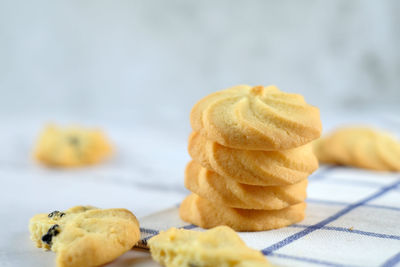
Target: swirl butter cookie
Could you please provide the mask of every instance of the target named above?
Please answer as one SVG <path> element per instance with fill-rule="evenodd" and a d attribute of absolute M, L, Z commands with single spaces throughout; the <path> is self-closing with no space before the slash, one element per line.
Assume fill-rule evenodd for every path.
<path fill-rule="evenodd" d="M 232 148 L 255 150 L 280 150 L 294 148 L 305 144 L 319 137 L 321 132 L 321 124 L 318 108 L 308 105 L 301 95 L 285 93 L 274 86 L 257 86 L 239 85 L 207 96 L 198 102 L 192 109 L 190 119 L 193 130 L 201 132 L 206 138 Z"/>
<path fill-rule="evenodd" d="M 94 164 L 99 162 L 110 156 L 112 152 L 112 148 L 109 142 L 103 133 L 99 130 L 90 130 L 79 127 L 71 127 L 61 128 L 54 125 L 49 125 L 42 132 L 37 143 L 34 154 L 37 160 L 49 166 L 70 167 Z"/>
<path fill-rule="evenodd" d="M 387 166 L 389 166 L 389 169 L 393 171 L 400 171 L 400 142 L 396 140 L 396 138 L 389 134 L 383 132 L 378 135 L 377 140 L 376 142 L 380 144 L 376 146 L 376 152 L 378 155 Z"/>
<path fill-rule="evenodd" d="M 240 183 L 252 185 L 269 186 L 287 185 L 297 183 L 305 179 L 318 168 L 318 161 L 313 152 L 311 144 L 307 144 L 293 149 L 278 151 L 267 151 L 245 150 L 234 149 L 222 146 L 216 142 L 208 140 L 198 132 L 193 132 L 189 138 L 188 150 L 191 157 L 198 162 L 204 167 L 213 171 L 224 177 L 232 179 Z"/>
<path fill-rule="evenodd" d="M 237 231 L 262 231 L 280 228 L 304 220 L 306 203 L 296 204 L 280 210 L 253 210 L 232 208 L 214 203 L 198 196 L 194 194 L 191 194 L 182 201 L 179 209 L 180 217 L 185 221 L 199 226 L 203 228 L 210 228 L 221 225 L 225 225 L 230 227 Z"/>
<path fill-rule="evenodd" d="M 63 212 L 55 211 L 48 214 L 39 214 L 30 219 L 29 228 L 31 234 L 31 238 L 37 246 L 57 252 L 57 267 L 64 267 L 97 266 L 110 262 L 130 249 L 136 244 L 140 237 L 139 225 L 135 216 L 129 211 L 125 209 L 99 209 L 88 206 L 77 206 Z"/>
<path fill-rule="evenodd" d="M 313 145 L 317 158 L 323 163 L 331 163 L 375 170 L 386 171 L 400 171 L 400 143 L 395 138 L 384 132 L 365 127 L 351 127 L 347 128 L 342 128 L 335 131 L 328 136 L 323 138 Z"/>
<path fill-rule="evenodd" d="M 185 172 L 185 186 L 191 191 L 201 197 L 213 202 L 219 203 L 225 206 L 244 209 L 276 210 L 285 208 L 289 206 L 303 202 L 306 197 L 306 191 L 308 180 L 306 179 L 296 184 L 284 186 L 256 186 L 237 183 L 236 181 L 224 177 L 204 168 L 198 163 L 192 161 L 188 163 Z"/>
<path fill-rule="evenodd" d="M 190 267 L 200 266 L 205 267 L 223 266 L 238 267 L 267 267 L 271 266 L 261 252 L 247 247 L 246 245 L 234 230 L 226 226 L 219 226 L 204 232 L 200 232 L 189 230 L 172 228 L 153 237 L 148 242 L 152 258 L 163 266 L 170 267 L 181 267 L 185 266 Z"/>

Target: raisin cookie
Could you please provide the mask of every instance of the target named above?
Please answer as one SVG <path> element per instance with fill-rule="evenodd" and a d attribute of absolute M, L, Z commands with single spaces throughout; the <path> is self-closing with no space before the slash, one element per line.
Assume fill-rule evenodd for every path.
<path fill-rule="evenodd" d="M 193 130 L 198 131 L 209 139 L 231 148 L 258 150 L 283 150 L 301 146 L 319 137 L 322 129 L 319 113 L 319 109 L 306 103 L 301 95 L 285 93 L 274 86 L 257 86 L 239 85 L 207 96 L 198 102 L 192 109 L 190 118 Z"/>
<path fill-rule="evenodd" d="M 231 179 L 221 176 L 216 173 L 204 168 L 198 163 L 192 161 L 188 163 L 185 172 L 185 185 L 189 190 L 203 198 L 208 199 L 209 201 L 218 203 L 230 207 L 245 209 L 275 210 L 285 208 L 291 205 L 297 204 L 304 201 L 306 197 L 306 191 L 308 180 L 306 179 L 296 184 L 284 186 L 257 186 L 241 184 Z"/>
<path fill-rule="evenodd" d="M 164 266 L 169 267 L 179 267 L 183 266 L 194 267 L 213 267 L 217 266 L 232 267 L 243 267 L 247 266 L 262 267 L 267 267 L 271 266 L 261 252 L 247 247 L 235 231 L 226 226 L 220 226 L 204 232 L 200 232 L 189 230 L 172 228 L 151 238 L 148 242 L 153 259 Z"/>
<path fill-rule="evenodd" d="M 350 127 L 338 129 L 328 136 L 320 139 L 314 145 L 314 150 L 316 155 L 321 163 L 337 164 L 382 171 L 400 171 L 400 142 L 389 134 L 382 131 L 375 130 L 367 127 Z"/>
<path fill-rule="evenodd" d="M 280 228 L 304 220 L 306 204 L 304 203 L 296 204 L 280 210 L 255 210 L 231 208 L 208 200 L 200 197 L 195 194 L 191 194 L 182 201 L 179 209 L 180 217 L 185 221 L 199 226 L 203 228 L 212 228 L 221 225 L 226 225 L 237 231 L 262 231 Z"/>
<path fill-rule="evenodd" d="M 35 242 L 36 246 L 51 250 L 57 253 L 57 267 L 63 267 L 99 266 L 113 260 L 132 248 L 136 244 L 140 237 L 139 225 L 135 216 L 129 211 L 125 209 L 99 209 L 88 206 L 77 206 L 63 212 L 55 211 L 48 214 L 39 214 L 30 219 L 29 227 L 31 235 L 31 239 Z"/>
<path fill-rule="evenodd" d="M 222 176 L 230 178 L 238 182 L 246 184 L 266 186 L 287 185 L 297 183 L 305 179 L 318 168 L 318 161 L 313 152 L 311 143 L 293 149 L 278 151 L 266 151 L 244 150 L 234 149 L 222 146 L 216 142 L 208 140 L 198 132 L 193 132 L 189 138 L 188 149 L 190 156 L 204 167 L 217 173 Z"/>
<path fill-rule="evenodd" d="M 99 162 L 110 156 L 112 152 L 112 148 L 109 142 L 103 133 L 99 130 L 90 130 L 79 127 L 73 127 L 61 128 L 54 125 L 49 125 L 44 129 L 39 138 L 34 154 L 37 160 L 49 166 L 70 167 L 94 164 Z"/>

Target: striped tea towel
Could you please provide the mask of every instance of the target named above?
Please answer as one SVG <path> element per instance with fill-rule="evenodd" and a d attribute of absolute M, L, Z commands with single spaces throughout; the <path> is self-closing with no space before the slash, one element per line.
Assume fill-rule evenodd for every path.
<path fill-rule="evenodd" d="M 248 246 L 260 250 L 269 260 L 273 265 L 282 266 L 400 266 L 400 174 L 384 173 L 340 167 L 322 167 L 309 178 L 306 218 L 301 222 L 285 228 L 261 232 L 243 232 L 239 234 Z M 177 206 L 140 219 L 141 225 L 142 238 L 138 246 L 143 248 L 147 248 L 147 240 L 161 231 L 173 227 L 198 230 L 202 230 L 194 225 L 186 223 L 180 220 Z"/>

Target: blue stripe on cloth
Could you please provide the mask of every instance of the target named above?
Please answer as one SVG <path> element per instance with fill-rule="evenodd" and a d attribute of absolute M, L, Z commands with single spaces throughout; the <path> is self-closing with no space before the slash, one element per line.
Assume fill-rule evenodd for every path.
<path fill-rule="evenodd" d="M 352 204 L 350 203 L 337 201 L 325 200 L 315 199 L 311 198 L 307 198 L 306 201 L 308 203 L 318 203 L 330 205 L 341 205 L 346 206 Z M 384 209 L 399 211 L 400 211 L 400 208 L 398 207 L 386 206 L 382 205 L 370 204 L 366 204 L 362 206 L 364 206 L 373 208 Z"/>
<path fill-rule="evenodd" d="M 330 230 L 344 232 L 357 234 L 374 237 L 386 239 L 400 240 L 400 236 L 396 235 L 391 235 L 365 231 L 353 229 L 341 227 L 336 227 L 324 226 L 319 229 L 324 230 Z M 288 227 L 297 228 L 304 228 L 313 227 L 315 226 L 310 226 L 298 224 L 293 224 L 295 225 L 291 225 Z"/>
<path fill-rule="evenodd" d="M 179 228 L 186 229 L 193 229 L 199 227 L 197 226 L 192 224 L 190 225 L 189 225 L 181 227 Z"/>
<path fill-rule="evenodd" d="M 361 206 L 368 202 L 381 196 L 399 185 L 400 181 L 396 181 L 396 182 L 388 186 L 382 188 L 378 191 L 370 196 L 362 200 L 348 206 L 342 210 L 320 222 L 307 228 L 284 239 L 262 250 L 263 255 L 268 255 L 277 250 L 292 243 L 293 242 L 319 229 L 333 221 L 355 209 L 356 208 Z"/>
<path fill-rule="evenodd" d="M 392 267 L 396 265 L 396 264 L 400 262 L 400 252 L 398 253 L 397 254 L 390 258 L 380 266 L 384 267 Z"/>
<path fill-rule="evenodd" d="M 304 257 L 294 256 L 278 253 L 273 253 L 269 254 L 269 257 L 277 257 L 282 258 L 295 260 L 304 262 L 322 265 L 336 267 L 349 267 L 352 265 L 344 265 L 336 263 L 323 260 L 316 259 Z"/>
<path fill-rule="evenodd" d="M 158 231 L 156 230 L 145 228 L 140 228 L 140 232 L 148 234 L 158 234 Z"/>

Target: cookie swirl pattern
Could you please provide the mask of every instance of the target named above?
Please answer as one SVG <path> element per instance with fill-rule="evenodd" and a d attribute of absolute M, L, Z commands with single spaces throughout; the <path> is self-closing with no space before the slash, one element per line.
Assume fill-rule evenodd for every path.
<path fill-rule="evenodd" d="M 283 227 L 300 221 L 305 217 L 307 177 L 318 168 L 318 161 L 313 152 L 311 141 L 319 137 L 321 132 L 321 123 L 318 109 L 306 103 L 301 95 L 283 93 L 274 86 L 254 86 L 240 85 L 207 96 L 199 101 L 192 109 L 190 118 L 193 131 L 189 138 L 188 151 L 193 160 L 186 166 L 185 177 L 185 185 L 192 193 L 180 205 L 180 216 L 183 220 L 205 228 L 210 228 L 220 225 L 227 225 L 238 231 L 261 231 Z"/>
<path fill-rule="evenodd" d="M 237 231 L 261 231 L 279 228 L 298 222 L 304 219 L 304 212 L 306 205 L 305 203 L 296 204 L 280 210 L 258 210 L 238 209 L 216 204 L 206 199 L 200 197 L 194 194 L 190 194 L 181 204 L 180 215 L 183 220 L 191 222 L 203 228 L 212 228 L 219 225 L 226 225 Z"/>
<path fill-rule="evenodd" d="M 240 183 L 252 185 L 268 186 L 287 185 L 297 183 L 305 179 L 318 168 L 318 161 L 313 152 L 311 144 L 309 144 L 289 150 L 275 151 L 242 150 L 225 147 L 213 141 L 207 139 L 198 132 L 193 132 L 189 138 L 188 150 L 191 157 L 204 167 L 213 171 L 224 177 L 228 177 Z"/>
<path fill-rule="evenodd" d="M 278 150 L 294 148 L 305 144 L 319 137 L 322 128 L 318 109 L 306 103 L 301 95 L 281 92 L 276 86 L 257 86 L 253 87 L 246 85 L 240 85 L 210 95 L 199 101 L 192 109 L 190 118 L 192 127 L 194 131 L 199 131 L 209 139 L 231 148 L 258 150 Z"/>
<path fill-rule="evenodd" d="M 385 132 L 366 127 L 348 127 L 336 130 L 329 135 L 318 140 L 314 144 L 314 150 L 316 155 L 321 163 L 344 165 L 381 171 L 400 171 L 400 142 L 396 140 L 393 136 Z"/>
<path fill-rule="evenodd" d="M 276 210 L 285 208 L 289 206 L 303 202 L 306 197 L 306 191 L 308 180 L 304 180 L 296 184 L 284 186 L 258 186 L 241 184 L 231 179 L 221 176 L 214 172 L 202 167 L 202 166 L 194 161 L 188 163 L 185 173 L 185 185 L 189 190 L 203 198 L 229 207 L 245 209 L 266 210 Z"/>

